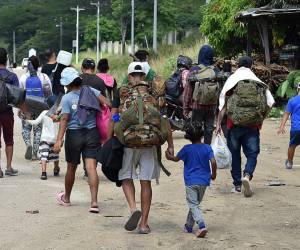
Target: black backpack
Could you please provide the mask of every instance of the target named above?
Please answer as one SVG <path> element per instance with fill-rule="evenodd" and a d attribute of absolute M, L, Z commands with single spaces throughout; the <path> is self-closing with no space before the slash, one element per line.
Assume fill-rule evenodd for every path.
<path fill-rule="evenodd" d="M 166 80 L 165 84 L 166 88 L 166 95 L 176 98 L 179 98 L 181 95 L 183 91 L 182 76 L 182 71 L 181 69 L 177 69 L 173 75 L 167 80 Z"/>
<path fill-rule="evenodd" d="M 2 112 L 6 110 L 7 108 L 8 101 L 7 100 L 7 91 L 6 84 L 8 81 L 9 75 L 5 76 L 7 77 L 1 78 L 0 76 L 0 112 Z"/>

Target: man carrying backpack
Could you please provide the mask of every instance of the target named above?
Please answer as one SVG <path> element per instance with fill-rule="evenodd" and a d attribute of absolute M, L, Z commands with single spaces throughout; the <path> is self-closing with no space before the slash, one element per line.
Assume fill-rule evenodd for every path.
<path fill-rule="evenodd" d="M 14 140 L 13 142 L 14 119 L 14 115 L 11 107 L 7 107 L 7 105 L 3 99 L 6 99 L 6 96 L 3 96 L 5 93 L 4 89 L 6 84 L 10 84 L 15 86 L 19 86 L 19 82 L 17 76 L 11 72 L 6 69 L 7 60 L 8 60 L 7 52 L 4 48 L 0 48 L 0 81 L 1 89 L 0 96 L 1 100 L 0 111 L 0 150 L 1 148 L 1 135 L 3 130 L 3 135 L 6 147 L 5 149 L 6 155 L 7 164 L 6 166 L 5 175 L 14 176 L 18 174 L 18 170 L 12 168 L 13 148 Z M 3 178 L 3 173 L 0 165 L 0 178 Z"/>
<path fill-rule="evenodd" d="M 166 86 L 166 95 L 173 97 L 171 98 L 179 99 L 181 96 L 186 85 L 187 85 L 188 77 L 190 70 L 192 66 L 192 59 L 186 56 L 180 55 L 179 55 L 177 59 L 177 68 L 176 70 L 169 79 L 165 82 Z"/>
<path fill-rule="evenodd" d="M 239 69 L 228 78 L 221 92 L 219 103 L 219 112 L 216 132 L 221 133 L 221 122 L 225 113 L 228 115 L 227 123 L 228 131 L 227 143 L 232 155 L 232 170 L 231 172 L 234 186 L 231 192 L 240 193 L 243 185 L 245 197 L 251 197 L 253 193 L 250 184 L 252 178 L 257 164 L 257 158 L 260 152 L 260 130 L 264 120 L 275 101 L 270 92 L 267 85 L 262 82 L 251 70 L 252 64 L 252 58 L 245 56 L 239 59 Z M 242 179 L 241 162 L 241 147 L 247 159 Z"/>
<path fill-rule="evenodd" d="M 151 231 L 148 223 L 148 219 L 152 197 L 152 193 L 151 180 L 159 178 L 160 169 L 158 152 L 157 148 L 167 140 L 168 144 L 168 150 L 173 156 L 174 152 L 173 141 L 169 123 L 167 118 L 161 116 L 158 103 L 158 99 L 151 83 L 144 81 L 146 75 L 142 63 L 138 62 L 132 62 L 128 68 L 128 77 L 129 81 L 128 86 L 121 87 L 114 98 L 112 112 L 112 121 L 110 125 L 110 136 L 114 133 L 122 144 L 125 145 L 122 168 L 119 172 L 119 180 L 122 181 L 122 187 L 130 208 L 131 213 L 129 218 L 125 225 L 126 231 L 133 231 L 138 227 L 139 234 L 147 234 Z M 135 192 L 134 179 L 139 179 L 141 186 L 141 211 L 137 209 L 135 197 Z"/>
<path fill-rule="evenodd" d="M 52 85 L 49 77 L 45 74 L 38 71 L 40 64 L 38 57 L 32 55 L 29 59 L 28 68 L 28 72 L 21 76 L 20 81 L 20 88 L 26 89 L 26 96 L 32 96 L 44 98 L 48 97 L 52 95 Z M 20 113 L 20 116 L 22 120 L 22 133 L 23 139 L 26 145 L 25 159 L 30 160 L 36 160 L 38 159 L 37 155 L 39 147 L 40 140 L 42 129 L 41 124 L 37 125 L 38 126 L 33 126 L 27 123 L 24 118 L 24 115 Z M 32 129 L 34 136 L 32 145 L 31 141 L 31 133 Z M 31 119 L 35 119 L 37 117 L 31 117 Z"/>
<path fill-rule="evenodd" d="M 220 85 L 217 81 L 217 69 L 213 65 L 213 60 L 214 52 L 212 48 L 208 45 L 203 45 L 199 52 L 198 61 L 199 65 L 191 68 L 191 72 L 188 78 L 188 83 L 184 89 L 183 98 L 183 108 L 185 117 L 188 117 L 190 112 L 192 111 L 192 121 L 204 125 L 204 144 L 211 144 L 213 134 L 215 117 L 216 108 L 218 101 L 220 89 Z"/>
<path fill-rule="evenodd" d="M 149 57 L 149 55 L 148 51 L 144 50 L 138 50 L 134 55 L 133 57 L 135 62 L 141 62 L 143 65 L 144 70 L 146 75 L 145 78 L 146 81 L 152 81 L 154 80 L 156 76 L 156 72 L 151 68 L 148 61 Z M 123 79 L 122 86 L 127 86 L 129 82 L 128 76 L 127 76 Z"/>

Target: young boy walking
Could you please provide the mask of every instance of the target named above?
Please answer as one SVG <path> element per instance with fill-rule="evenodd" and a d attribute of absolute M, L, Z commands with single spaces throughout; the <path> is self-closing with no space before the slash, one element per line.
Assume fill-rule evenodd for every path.
<path fill-rule="evenodd" d="M 188 233 L 192 233 L 195 222 L 197 223 L 198 227 L 196 234 L 197 238 L 202 238 L 206 236 L 207 231 L 203 216 L 199 206 L 204 196 L 206 189 L 210 184 L 210 180 L 216 180 L 216 174 L 217 166 L 211 146 L 201 143 L 204 133 L 201 128 L 191 123 L 186 132 L 185 138 L 191 141 L 193 143 L 184 146 L 175 157 L 173 156 L 166 150 L 166 159 L 176 162 L 182 160 L 184 163 L 184 177 L 186 189 L 186 198 L 189 209 L 185 226 L 184 227 L 184 231 Z"/>
<path fill-rule="evenodd" d="M 60 169 L 59 164 L 59 154 L 54 152 L 54 146 L 58 132 L 58 128 L 57 117 L 56 115 L 52 115 L 50 118 L 47 114 L 48 110 L 45 110 L 40 114 L 36 120 L 28 120 L 25 122 L 33 126 L 38 126 L 36 125 L 42 124 L 42 129 L 41 138 L 39 146 L 39 154 L 41 162 L 42 171 L 41 178 L 43 180 L 47 180 L 47 174 L 46 170 L 48 161 L 49 162 L 54 162 L 54 176 L 59 176 Z"/>
<path fill-rule="evenodd" d="M 285 125 L 290 116 L 291 116 L 291 124 L 290 137 L 290 141 L 288 151 L 288 157 L 286 161 L 285 160 L 285 165 L 286 169 L 292 169 L 293 165 L 293 160 L 295 152 L 296 147 L 300 144 L 300 81 L 297 86 L 297 89 L 298 95 L 294 97 L 289 100 L 279 128 L 277 133 L 279 134 L 283 134 L 286 132 L 285 129 Z"/>

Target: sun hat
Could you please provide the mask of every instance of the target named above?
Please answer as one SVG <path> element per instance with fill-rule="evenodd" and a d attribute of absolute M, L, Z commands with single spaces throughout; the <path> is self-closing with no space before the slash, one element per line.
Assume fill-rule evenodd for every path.
<path fill-rule="evenodd" d="M 128 71 L 128 75 L 132 74 L 133 73 L 141 73 L 145 74 L 144 67 L 143 68 L 143 63 L 139 62 L 133 62 L 129 64 Z"/>
<path fill-rule="evenodd" d="M 68 67 L 64 69 L 61 74 L 61 81 L 60 79 L 61 85 L 66 86 L 67 86 L 72 83 L 75 79 L 80 77 L 80 76 L 77 70 L 72 67 Z"/>

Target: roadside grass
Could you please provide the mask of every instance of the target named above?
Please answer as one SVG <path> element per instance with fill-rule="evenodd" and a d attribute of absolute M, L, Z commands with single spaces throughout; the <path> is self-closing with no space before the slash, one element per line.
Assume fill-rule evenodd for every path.
<path fill-rule="evenodd" d="M 179 55 L 184 55 L 188 56 L 192 58 L 194 62 L 197 62 L 198 52 L 200 47 L 204 44 L 204 40 L 196 40 L 190 45 L 185 44 L 179 45 L 162 45 L 159 49 L 157 55 L 151 54 L 149 63 L 154 70 L 165 79 L 169 77 L 176 68 L 176 60 Z M 120 84 L 127 73 L 127 68 L 132 59 L 129 55 L 113 55 L 103 54 L 101 58 L 108 58 L 110 67 L 110 72 L 116 79 L 119 84 Z M 73 58 L 73 64 L 80 72 L 81 68 L 81 63 L 83 59 L 88 57 L 96 60 L 96 55 L 95 51 L 89 50 L 80 53 L 79 58 L 79 64 L 75 64 L 75 55 Z"/>

